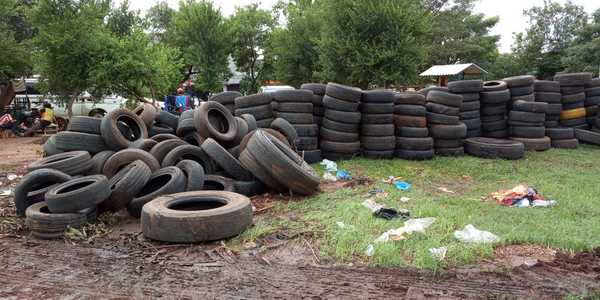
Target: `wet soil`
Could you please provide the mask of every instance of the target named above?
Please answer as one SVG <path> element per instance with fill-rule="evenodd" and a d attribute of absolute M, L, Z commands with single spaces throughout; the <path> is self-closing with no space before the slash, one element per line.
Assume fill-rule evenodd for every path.
<path fill-rule="evenodd" d="M 0 299 L 71 299 L 103 299 L 160 298 L 207 299 L 212 298 L 239 299 L 278 298 L 289 299 L 302 298 L 323 299 L 353 298 L 461 299 L 501 298 L 562 298 L 567 295 L 589 296 L 600 289 L 600 249 L 572 254 L 533 245 L 509 245 L 496 248 L 494 259 L 474 265 L 445 271 L 436 275 L 412 269 L 389 269 L 336 265 L 317 256 L 309 236 L 287 236 L 282 232 L 263 237 L 240 252 L 227 248 L 222 242 L 196 245 L 183 245 L 158 243 L 147 240 L 140 234 L 139 221 L 122 214 L 113 216 L 106 227 L 90 228 L 83 238 L 53 241 L 38 240 L 31 237 L 19 218 L 15 218 L 10 196 L 0 197 L 0 224 L 12 224 L 0 228 Z M 21 149 L 23 157 L 11 158 L 11 162 L 0 163 L 0 177 L 6 187 L 14 186 L 15 182 L 6 181 L 7 172 L 21 174 L 26 163 L 38 157 L 33 140 L 10 143 L 12 150 L 1 146 L 0 156 Z M 253 199 L 256 217 L 265 217 L 275 199 L 270 197 L 258 197 Z M 95 237 L 93 231 L 104 232 L 100 237 Z"/>

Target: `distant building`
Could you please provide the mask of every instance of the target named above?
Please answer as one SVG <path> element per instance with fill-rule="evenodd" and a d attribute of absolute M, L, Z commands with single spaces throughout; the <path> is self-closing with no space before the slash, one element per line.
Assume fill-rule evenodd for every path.
<path fill-rule="evenodd" d="M 463 64 L 441 65 L 434 65 L 419 75 L 425 77 L 438 77 L 438 86 L 447 86 L 449 76 L 457 76 L 459 80 L 463 80 L 465 77 L 465 75 L 474 76 L 487 74 L 488 72 L 477 65 L 473 63 Z"/>

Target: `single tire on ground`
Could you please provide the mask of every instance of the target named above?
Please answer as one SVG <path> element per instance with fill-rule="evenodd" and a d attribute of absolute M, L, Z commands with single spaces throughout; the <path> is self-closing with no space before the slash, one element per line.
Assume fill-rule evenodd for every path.
<path fill-rule="evenodd" d="M 252 224 L 252 209 L 250 201 L 247 197 L 236 193 L 219 191 L 198 191 L 181 193 L 164 197 L 160 197 L 144 206 L 141 218 L 141 225 L 144 236 L 155 240 L 178 243 L 189 243 L 218 240 L 238 235 Z"/>
<path fill-rule="evenodd" d="M 464 146 L 465 152 L 471 155 L 484 158 L 489 158 L 493 159 L 500 158 L 512 160 L 516 160 L 522 158 L 524 155 L 525 147 L 523 143 L 515 141 L 506 140 L 482 137 L 477 137 L 475 138 L 469 138 L 464 141 Z"/>

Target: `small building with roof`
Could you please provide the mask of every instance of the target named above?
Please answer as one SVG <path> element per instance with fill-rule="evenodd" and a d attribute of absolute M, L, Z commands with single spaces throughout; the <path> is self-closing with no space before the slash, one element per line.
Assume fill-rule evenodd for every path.
<path fill-rule="evenodd" d="M 433 66 L 428 69 L 420 74 L 421 77 L 438 77 L 438 86 L 447 86 L 449 76 L 457 76 L 460 81 L 466 77 L 464 76 L 482 76 L 488 72 L 476 64 L 472 63 L 467 64 L 436 65 Z"/>

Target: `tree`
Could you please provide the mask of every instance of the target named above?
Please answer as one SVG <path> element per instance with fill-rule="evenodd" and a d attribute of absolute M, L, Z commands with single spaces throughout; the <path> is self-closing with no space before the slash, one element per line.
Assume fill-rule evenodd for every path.
<path fill-rule="evenodd" d="M 561 57 L 565 56 L 565 50 L 575 39 L 577 35 L 587 23 L 587 15 L 583 7 L 575 5 L 568 1 L 563 5 L 549 0 L 545 0 L 543 6 L 536 7 L 523 11 L 529 18 L 529 26 L 525 32 L 515 35 L 515 43 L 512 48 L 520 64 L 529 71 L 537 74 L 538 78 L 550 78 L 557 72 L 562 71 L 564 67 L 561 62 Z"/>
<path fill-rule="evenodd" d="M 119 37 L 122 37 L 130 35 L 136 26 L 140 26 L 142 22 L 139 11 L 133 11 L 129 9 L 129 0 L 124 0 L 119 7 L 113 8 L 108 15 L 107 24 L 108 29 L 110 30 Z"/>
<path fill-rule="evenodd" d="M 94 81 L 104 84 L 101 90 L 108 90 L 129 99 L 140 100 L 148 96 L 157 101 L 161 96 L 168 94 L 179 82 L 181 78 L 181 69 L 184 63 L 179 59 L 180 55 L 177 49 L 171 48 L 163 44 L 154 43 L 141 27 L 136 27 L 129 36 L 121 38 L 111 50 L 109 57 L 98 64 L 91 74 Z"/>
<path fill-rule="evenodd" d="M 67 107 L 71 115 L 71 106 L 74 100 L 84 91 L 90 91 L 96 96 L 103 96 L 107 91 L 101 88 L 107 85 L 95 81 L 92 75 L 93 71 L 101 62 L 109 58 L 114 42 L 114 38 L 104 25 L 104 20 L 110 10 L 109 0 L 40 0 L 32 13 L 32 19 L 37 31 L 34 41 L 38 55 L 38 67 L 47 91 L 52 94 L 68 100 Z"/>
<path fill-rule="evenodd" d="M 221 14 L 220 10 L 214 7 L 211 1 L 205 0 L 188 0 L 180 3 L 179 11 L 174 15 L 169 29 L 173 39 L 173 43 L 180 49 L 183 54 L 184 61 L 189 70 L 196 69 L 198 76 L 195 84 L 201 89 L 213 92 L 222 91 L 223 83 L 230 75 L 228 67 L 228 59 L 231 47 L 230 42 L 230 35 L 225 18 Z"/>
<path fill-rule="evenodd" d="M 428 49 L 428 55 L 426 66 L 461 63 L 476 63 L 487 69 L 498 56 L 497 43 L 500 37 L 497 35 L 490 35 L 489 31 L 496 25 L 499 19 L 498 17 L 485 18 L 483 14 L 472 14 L 474 0 L 458 0 L 453 2 L 452 6 L 446 7 L 447 1 L 439 2 L 435 4 L 430 4 L 433 23 L 432 29 L 429 33 L 430 41 Z"/>
<path fill-rule="evenodd" d="M 273 60 L 273 66 L 276 77 L 283 82 L 298 87 L 303 83 L 317 81 L 317 75 L 320 69 L 319 60 L 318 44 L 320 36 L 321 26 L 321 19 L 318 13 L 319 8 L 318 4 L 311 0 L 296 0 L 286 3 L 280 3 L 281 9 L 283 14 L 286 18 L 287 22 L 284 26 L 274 29 L 269 43 L 267 47 L 266 58 Z"/>
<path fill-rule="evenodd" d="M 366 88 L 372 85 L 385 86 L 394 83 L 406 83 L 416 80 L 417 69 L 423 62 L 425 55 L 424 41 L 422 37 L 427 31 L 428 17 L 419 1 L 404 0 L 357 1 L 349 0 L 324 0 L 321 18 L 324 22 L 319 43 L 320 63 L 323 67 L 322 74 L 323 78 Z"/>
<path fill-rule="evenodd" d="M 583 27 L 581 31 L 578 34 L 571 46 L 566 49 L 566 55 L 562 57 L 561 61 L 568 71 L 578 72 L 585 71 L 589 71 L 598 74 L 600 67 L 600 8 L 594 12 L 591 23 Z"/>
<path fill-rule="evenodd" d="M 270 11 L 259 9 L 257 3 L 242 7 L 237 7 L 235 13 L 230 20 L 230 31 L 232 34 L 232 56 L 235 63 L 239 70 L 245 73 L 245 78 L 247 85 L 247 90 L 244 92 L 256 93 L 260 85 L 260 79 L 263 74 L 264 60 L 263 54 L 275 23 L 275 21 Z"/>
<path fill-rule="evenodd" d="M 146 27 L 149 29 L 152 40 L 156 42 L 159 42 L 163 40 L 166 32 L 171 23 L 175 11 L 170 7 L 166 1 L 161 1 L 156 4 L 149 9 L 146 14 L 145 21 Z"/>
<path fill-rule="evenodd" d="M 494 79 L 504 78 L 508 77 L 527 73 L 521 64 L 518 63 L 518 60 L 514 54 L 509 53 L 507 54 L 500 54 L 494 62 L 486 69 L 489 73 L 487 74 L 487 78 Z"/>
<path fill-rule="evenodd" d="M 31 73 L 32 67 L 31 53 L 27 50 L 29 46 L 28 44 L 29 40 L 34 34 L 32 28 L 25 17 L 25 12 L 33 3 L 30 1 L 5 0 L 0 7 L 0 46 L 0 80 L 4 81 L 16 78 Z"/>

